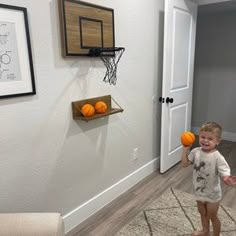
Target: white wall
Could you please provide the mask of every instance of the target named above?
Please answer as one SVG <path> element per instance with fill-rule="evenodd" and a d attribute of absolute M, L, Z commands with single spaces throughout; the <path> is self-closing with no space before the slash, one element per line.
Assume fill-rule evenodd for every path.
<path fill-rule="evenodd" d="M 164 1 L 149 0 L 148 4 L 144 1 L 136 1 L 94 0 L 88 2 L 113 8 L 115 13 L 115 23 L 116 45 L 127 48 L 118 65 L 118 79 L 116 87 L 102 82 L 105 70 L 101 60 L 81 57 L 73 59 L 65 59 L 61 57 L 60 32 L 57 0 L 28 1 L 24 0 L 1 0 L 0 3 L 26 7 L 28 11 L 30 33 L 36 84 L 37 95 L 0 100 L 1 113 L 0 120 L 0 128 L 1 132 L 0 141 L 0 212 L 42 212 L 53 211 L 60 212 L 64 216 L 67 232 L 98 209 L 151 172 L 155 170 L 160 151 L 160 105 L 157 101 L 161 91 L 163 21 L 163 9 Z M 89 122 L 72 120 L 71 102 L 77 100 L 109 94 L 124 108 L 124 112 Z M 138 148 L 138 159 L 133 161 L 132 154 L 134 148 Z"/>
<path fill-rule="evenodd" d="M 235 44 L 236 40 L 235 24 L 236 20 L 236 10 L 213 14 L 199 15 L 197 27 L 196 52 L 195 71 L 193 99 L 193 120 L 192 124 L 194 127 L 198 127 L 204 122 L 211 120 L 213 120 L 220 123 L 223 127 L 224 132 L 228 133 L 225 137 L 228 139 L 236 140 L 236 125 L 235 120 L 236 112 L 235 108 L 236 94 L 235 92 L 236 82 L 235 76 L 236 72 L 236 48 Z"/>

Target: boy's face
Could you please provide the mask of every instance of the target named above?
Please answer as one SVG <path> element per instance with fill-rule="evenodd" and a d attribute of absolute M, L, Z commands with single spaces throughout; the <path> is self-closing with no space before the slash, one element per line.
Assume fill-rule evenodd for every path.
<path fill-rule="evenodd" d="M 199 143 L 202 148 L 202 150 L 206 152 L 210 152 L 214 150 L 215 150 L 216 146 L 220 143 L 220 141 L 217 135 L 215 134 L 217 133 L 205 131 L 201 131 L 199 134 Z"/>

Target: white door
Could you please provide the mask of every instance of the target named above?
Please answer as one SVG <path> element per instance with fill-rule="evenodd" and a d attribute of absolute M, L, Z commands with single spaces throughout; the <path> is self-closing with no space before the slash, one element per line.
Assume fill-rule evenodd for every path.
<path fill-rule="evenodd" d="M 193 3 L 188 0 L 165 0 L 164 36 L 163 69 L 162 96 L 161 100 L 162 104 L 161 131 L 161 147 L 160 168 L 160 172 L 163 173 L 180 161 L 181 157 L 182 148 L 180 141 L 180 137 L 181 133 L 191 128 L 192 91 L 193 83 L 194 56 L 195 46 L 196 25 L 197 15 L 197 4 Z"/>

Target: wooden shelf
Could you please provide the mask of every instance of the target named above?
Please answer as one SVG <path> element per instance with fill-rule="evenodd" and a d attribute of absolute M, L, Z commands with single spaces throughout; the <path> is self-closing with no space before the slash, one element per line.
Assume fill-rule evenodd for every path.
<path fill-rule="evenodd" d="M 75 120 L 81 120 L 88 121 L 111 115 L 116 113 L 123 112 L 123 110 L 119 105 L 111 96 L 112 95 L 107 95 L 103 96 L 97 97 L 81 100 L 72 102 L 72 106 L 73 118 Z M 102 114 L 96 114 L 91 117 L 84 117 L 81 111 L 82 106 L 87 103 L 92 104 L 90 105 L 95 105 L 97 101 L 102 101 L 106 103 L 108 108 L 106 112 Z M 117 107 L 113 107 L 112 104 L 113 106 L 112 101 L 116 106 Z"/>

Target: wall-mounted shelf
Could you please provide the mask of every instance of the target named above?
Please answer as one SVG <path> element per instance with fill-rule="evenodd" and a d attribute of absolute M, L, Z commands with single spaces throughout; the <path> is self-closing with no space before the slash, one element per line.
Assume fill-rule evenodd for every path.
<path fill-rule="evenodd" d="M 72 106 L 73 118 L 75 120 L 81 120 L 88 121 L 92 120 L 106 116 L 108 116 L 116 113 L 123 112 L 123 110 L 120 106 L 111 96 L 112 95 L 105 95 L 107 96 L 103 96 L 86 99 L 72 102 Z M 106 103 L 108 108 L 106 112 L 102 114 L 95 114 L 94 116 L 90 117 L 86 117 L 82 115 L 81 109 L 84 104 L 88 103 L 92 105 L 95 105 L 97 101 L 102 101 Z M 117 107 L 113 107 L 113 104 L 117 105 L 115 106 Z"/>

